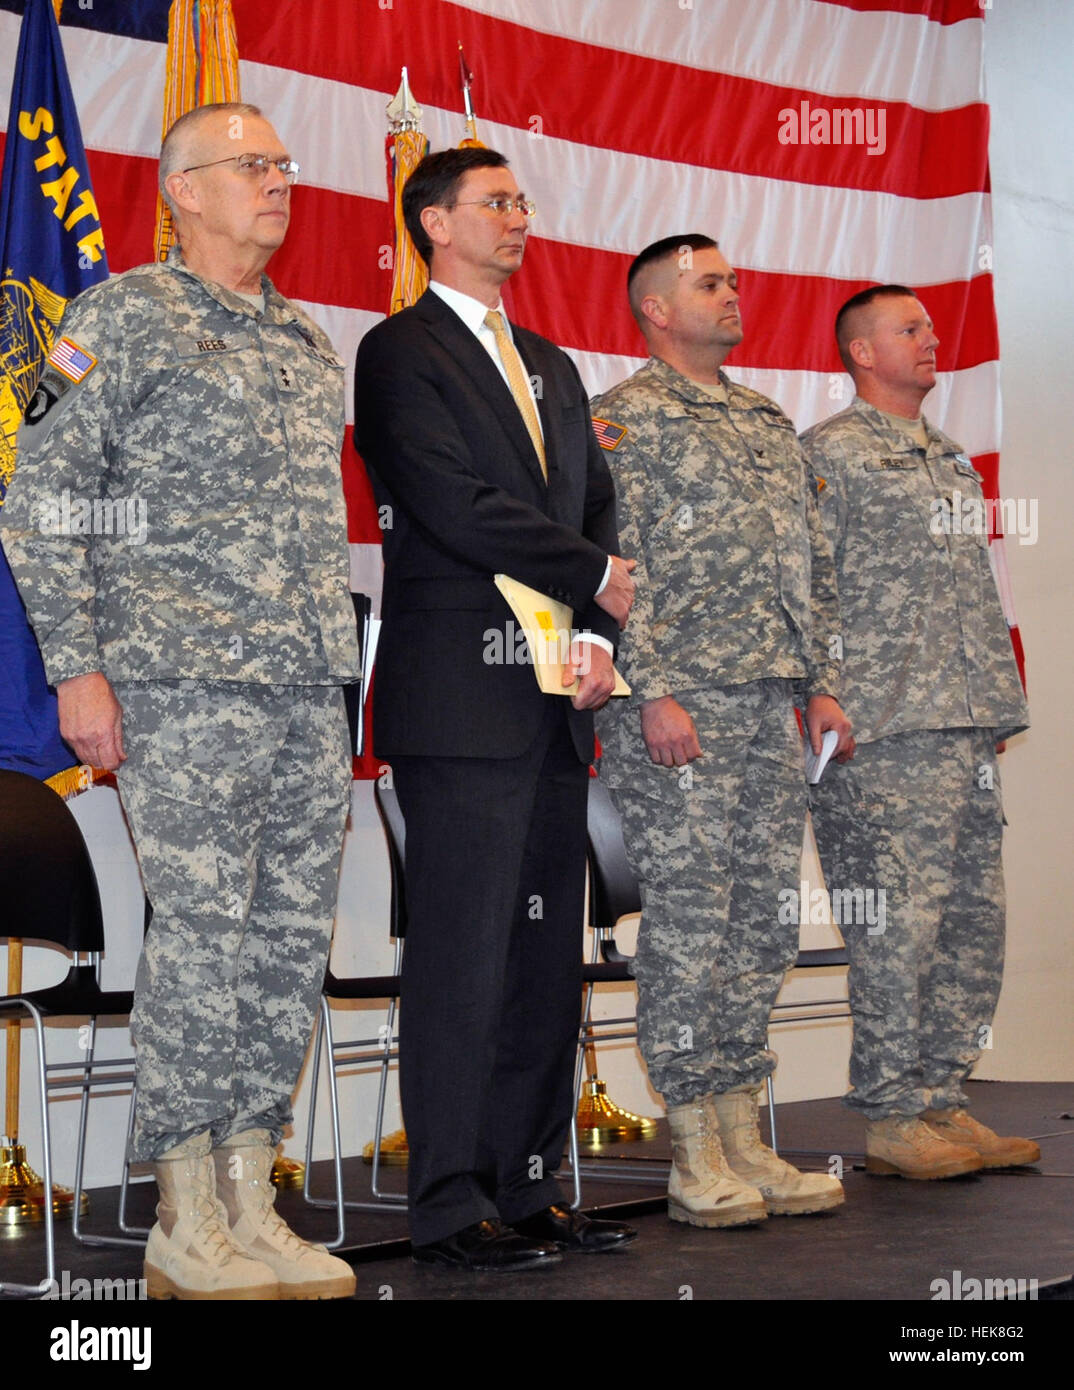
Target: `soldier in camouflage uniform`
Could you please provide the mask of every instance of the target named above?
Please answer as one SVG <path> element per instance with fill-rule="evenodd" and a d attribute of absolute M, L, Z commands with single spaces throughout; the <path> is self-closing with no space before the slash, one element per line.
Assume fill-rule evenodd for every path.
<path fill-rule="evenodd" d="M 637 559 L 635 608 L 619 654 L 633 697 L 610 704 L 601 716 L 602 772 L 621 812 L 628 853 L 641 886 L 643 911 L 636 963 L 639 1035 L 651 1082 L 665 1096 L 674 1144 L 668 1215 L 697 1225 L 721 1226 L 832 1207 L 844 1199 L 840 1183 L 827 1175 L 799 1173 L 760 1143 L 755 1093 L 776 1064 L 766 1042 L 771 1006 L 798 948 L 798 927 L 779 921 L 780 892 L 798 881 L 807 792 L 794 704 L 801 700 L 814 746 L 829 727 L 839 733 L 839 757 L 853 752 L 849 726 L 837 702 L 837 597 L 831 556 L 793 424 L 773 402 L 728 380 L 719 367 L 742 335 L 736 276 L 712 239 L 691 234 L 654 243 L 633 262 L 628 281 L 631 306 L 653 356 L 636 374 L 593 402 L 617 485 L 623 550 Z"/>
<path fill-rule="evenodd" d="M 858 392 L 849 408 L 808 430 L 801 439 L 820 483 L 820 510 L 835 552 L 844 633 L 843 694 L 855 722 L 858 751 L 852 767 L 831 767 L 812 791 L 813 826 L 828 885 L 885 892 L 884 930 L 845 924 L 854 1030 L 848 1103 L 867 1118 L 866 1165 L 870 1172 L 926 1179 L 1036 1160 L 1040 1151 L 1031 1140 L 999 1137 L 968 1115 L 963 1084 L 988 1035 L 1001 984 L 1005 921 L 1001 847 L 1003 817 L 996 743 L 1027 726 L 1027 710 L 988 555 L 988 530 L 980 476 L 959 446 L 923 418 L 920 405 L 936 381 L 936 337 L 927 312 L 909 288 L 883 285 L 860 293 L 840 309 L 836 331 L 840 352 Z"/>
<path fill-rule="evenodd" d="M 68 310 L 20 434 L 18 471 L 4 510 L 4 543 L 58 696 L 62 732 L 84 762 L 115 770 L 154 916 L 139 965 L 133 1019 L 139 1089 L 131 1158 L 154 1161 L 162 1197 L 145 1262 L 151 1295 L 187 1297 L 324 1297 L 352 1293 L 354 1278 L 347 1264 L 297 1239 L 274 1213 L 267 1178 L 308 1042 L 330 939 L 351 771 L 342 687 L 359 672 L 339 467 L 344 418 L 342 366 L 324 332 L 278 293 L 261 271 L 286 234 L 295 171 L 274 130 L 252 106 L 202 107 L 172 128 L 161 155 L 161 182 L 174 212 L 179 242 L 164 264 L 141 266 L 81 295 Z"/>

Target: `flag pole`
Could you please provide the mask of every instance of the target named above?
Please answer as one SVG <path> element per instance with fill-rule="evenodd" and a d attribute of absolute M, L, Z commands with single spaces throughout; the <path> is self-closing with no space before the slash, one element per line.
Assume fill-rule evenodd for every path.
<path fill-rule="evenodd" d="M 404 222 L 402 210 L 402 192 L 407 179 L 427 152 L 429 143 L 422 130 L 423 109 L 416 101 L 409 86 L 408 69 L 403 66 L 399 88 L 386 107 L 388 126 L 386 141 L 388 195 L 394 214 L 395 244 L 393 258 L 393 274 L 388 313 L 392 315 L 412 305 L 426 289 L 428 282 L 428 268 L 416 249 Z M 409 1148 L 405 1127 L 381 1135 L 378 1148 L 376 1136 L 363 1146 L 362 1159 L 367 1164 L 373 1164 L 376 1156 L 377 1165 L 404 1166 L 409 1162 Z M 385 1048 L 390 1052 L 392 1042 L 388 1037 Z"/>
<path fill-rule="evenodd" d="M 471 87 L 473 80 L 473 75 L 467 65 L 460 40 L 458 46 L 460 74 L 460 82 L 463 98 L 467 135 L 460 143 L 459 148 L 472 147 L 484 148 L 484 143 L 477 138 L 476 120 L 471 99 Z"/>
<path fill-rule="evenodd" d="M 28 174 L 33 175 L 32 137 L 22 130 L 17 112 L 42 108 L 63 128 L 63 142 L 71 169 L 84 179 L 86 165 L 58 30 L 62 0 L 27 0 L 23 15 L 11 95 L 11 110 L 0 190 L 0 263 L 5 276 L 0 283 L 0 506 L 16 467 L 15 431 L 37 386 L 45 355 L 51 350 L 67 301 L 84 288 L 108 277 L 102 235 L 87 178 L 86 189 L 97 225 L 88 228 L 77 218 L 56 226 L 48 215 L 43 227 L 35 218 L 33 199 L 25 198 Z M 26 1147 L 19 1142 L 21 1059 L 21 1020 L 7 1021 L 4 1138 L 0 1148 L 0 1227 L 16 1227 L 43 1219 L 47 1201 L 58 1219 L 72 1215 L 74 1196 L 70 1189 L 53 1183 L 50 1192 L 26 1160 Z M 53 706 L 50 737 L 26 741 L 26 765 L 64 798 L 93 783 L 94 770 L 63 765 L 71 753 L 61 741 Z M 20 605 L 5 601 L 5 621 L 22 622 L 26 637 L 18 679 L 25 696 L 43 713 L 48 692 L 38 647 Z M 7 950 L 8 993 L 17 997 L 23 992 L 23 941 L 9 936 Z M 80 1209 L 88 1208 L 84 1192 Z"/>

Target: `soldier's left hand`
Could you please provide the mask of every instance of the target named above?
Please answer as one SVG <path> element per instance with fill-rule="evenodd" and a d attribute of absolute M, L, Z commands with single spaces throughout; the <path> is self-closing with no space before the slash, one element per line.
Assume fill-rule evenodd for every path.
<path fill-rule="evenodd" d="M 126 759 L 122 730 L 122 709 L 108 680 L 102 672 L 92 672 L 57 683 L 57 711 L 61 734 L 84 764 L 110 771 L 116 770 Z"/>
<path fill-rule="evenodd" d="M 817 695 L 810 698 L 805 712 L 805 723 L 813 752 L 820 754 L 823 734 L 830 729 L 838 732 L 839 738 L 833 758 L 843 764 L 853 758 L 856 746 L 850 721 L 842 710 L 837 700 L 828 695 Z"/>
<path fill-rule="evenodd" d="M 564 667 L 563 682 L 565 686 L 572 684 L 575 678 L 579 678 L 579 689 L 571 700 L 575 708 L 596 710 L 602 707 L 610 697 L 615 685 L 615 676 L 612 658 L 600 644 L 589 642 L 574 642 L 571 647 L 570 658 Z"/>

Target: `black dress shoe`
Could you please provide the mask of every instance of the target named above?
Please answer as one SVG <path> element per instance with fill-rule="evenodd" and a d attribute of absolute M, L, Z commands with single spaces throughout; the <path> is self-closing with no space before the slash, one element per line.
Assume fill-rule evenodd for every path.
<path fill-rule="evenodd" d="M 556 1244 L 561 1249 L 586 1253 L 601 1253 L 622 1248 L 633 1241 L 637 1235 L 637 1231 L 621 1222 L 590 1219 L 581 1212 L 557 1205 L 552 1205 L 537 1213 L 514 1224 L 514 1229 L 527 1239 Z"/>
<path fill-rule="evenodd" d="M 559 1262 L 562 1257 L 556 1242 L 529 1239 L 506 1226 L 499 1219 L 487 1219 L 469 1226 L 442 1240 L 421 1246 L 412 1246 L 412 1258 L 416 1263 L 438 1264 L 479 1272 L 504 1272 L 521 1271 Z"/>

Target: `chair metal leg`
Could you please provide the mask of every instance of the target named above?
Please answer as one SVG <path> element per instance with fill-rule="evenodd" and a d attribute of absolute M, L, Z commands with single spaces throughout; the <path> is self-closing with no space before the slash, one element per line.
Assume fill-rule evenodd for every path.
<path fill-rule="evenodd" d="M 393 1052 L 393 1042 L 398 999 L 391 997 L 382 1033 L 383 1044 L 373 1146 L 371 1181 L 371 1191 L 375 1201 L 407 1209 L 408 1203 L 405 1195 L 382 1191 L 380 1187 L 381 1152 L 388 1080 Z M 404 939 L 397 937 L 394 954 L 393 973 L 398 979 L 401 973 Z"/>
<path fill-rule="evenodd" d="M 304 1199 L 308 1204 L 314 1204 L 310 1190 L 310 1178 L 312 1161 L 319 1082 L 320 1062 L 322 1051 L 323 1027 L 323 1019 L 319 1008 L 314 1034 L 314 1050 L 310 1074 L 311 1084 L 302 1190 Z M 324 997 L 322 994 L 322 1010 Z"/>
<path fill-rule="evenodd" d="M 334 1042 L 329 1002 L 325 996 L 322 1001 L 322 1021 L 318 1026 L 318 1043 L 322 1026 L 327 1040 L 327 1064 L 329 1071 L 329 1094 L 331 1106 L 334 1153 L 333 1158 L 337 1196 L 335 1200 L 315 1197 L 309 1191 L 309 1176 L 310 1166 L 307 1161 L 307 1175 L 303 1190 L 305 1199 L 310 1205 L 321 1208 L 337 1207 L 341 1222 L 343 1210 L 367 1211 L 406 1210 L 407 1198 L 401 1194 L 383 1193 L 374 1201 L 343 1200 L 341 1125 L 336 1072 L 336 1055 L 337 1046 Z M 378 1108 L 377 1135 L 374 1143 L 378 1146 L 383 1124 L 383 1114 Z M 361 1044 L 338 1044 L 340 1049 Z M 309 1138 L 309 1152 L 312 1153 L 312 1137 Z M 331 1250 L 340 1242 L 327 1245 Z M 315 1063 L 320 1053 L 315 1051 Z"/>
<path fill-rule="evenodd" d="M 586 1029 L 590 1021 L 594 986 L 591 982 L 584 987 L 585 997 L 576 1053 L 574 1083 L 572 1089 L 572 1106 L 569 1133 L 569 1152 L 573 1187 L 571 1205 L 574 1210 L 579 1209 L 582 1201 L 577 1116 L 584 1069 Z"/>
<path fill-rule="evenodd" d="M 333 1143 L 333 1166 L 336 1194 L 337 1222 L 337 1238 L 330 1248 L 335 1248 L 343 1243 L 345 1224 L 345 1200 L 343 1196 L 342 1151 L 338 1083 L 334 1063 L 334 1046 L 330 1005 L 326 997 L 324 1007 L 329 1075 L 329 1093 Z"/>
<path fill-rule="evenodd" d="M 89 1095 L 96 1041 L 97 1021 L 95 1017 L 91 1019 L 89 1039 L 82 1075 L 78 1132 L 76 1144 L 76 1156 L 74 1190 L 71 1229 L 73 1237 L 82 1243 L 87 1243 L 81 1228 L 81 1204 L 88 1119 Z"/>
<path fill-rule="evenodd" d="M 571 1116 L 569 1131 L 569 1150 L 573 1187 L 570 1205 L 572 1210 L 578 1210 L 582 1203 L 581 1181 L 577 1123 L 577 1102 L 574 1111 Z"/>
<path fill-rule="evenodd" d="M 343 1243 L 345 1231 L 345 1205 L 343 1194 L 341 1147 L 337 1084 L 335 1072 L 330 1004 L 326 995 L 322 994 L 315 1039 L 309 1119 L 307 1133 L 306 1160 L 303 1190 L 304 1199 L 311 1205 L 321 1208 L 335 1207 L 337 1220 L 336 1236 L 331 1242 L 324 1242 L 327 1249 L 338 1249 Z M 335 1190 L 335 1200 L 312 1197 L 309 1186 L 311 1173 L 320 1061 L 322 1052 L 326 1052 L 333 1151 L 333 1167 Z"/>
<path fill-rule="evenodd" d="M 40 1012 L 29 1001 L 22 1001 L 31 1015 L 38 1047 L 38 1073 L 44 1155 L 43 1162 L 44 1173 L 43 1178 L 45 1198 L 44 1209 L 46 1257 L 46 1277 L 37 1285 L 0 1281 L 0 1292 L 23 1294 L 40 1297 L 56 1287 L 55 1272 L 55 1228 L 52 1201 L 53 1186 L 51 1128 L 49 1116 L 44 1028 Z"/>
<path fill-rule="evenodd" d="M 77 1140 L 72 1234 L 81 1244 L 92 1247 L 115 1246 L 133 1248 L 143 1248 L 149 1233 L 149 1228 L 128 1226 L 126 1216 L 126 1204 L 129 1187 L 130 1162 L 128 1157 L 133 1129 L 134 1112 L 136 1097 L 136 1083 L 132 1083 L 132 1087 L 124 1147 L 124 1157 L 119 1194 L 117 1224 L 124 1236 L 85 1233 L 81 1227 L 80 1201 L 84 1182 L 84 1167 L 88 1136 L 88 1115 L 96 1039 L 97 1021 L 93 1019 L 90 1026 L 90 1038 L 86 1061 L 83 1068 L 78 1136 Z"/>
<path fill-rule="evenodd" d="M 135 1080 L 132 1084 L 124 1149 L 124 1161 L 121 1180 L 118 1213 L 118 1223 L 120 1230 L 128 1234 L 139 1236 L 146 1240 L 151 1228 L 135 1227 L 127 1225 L 126 1208 L 127 1196 L 130 1185 L 130 1164 L 129 1155 L 133 1138 L 137 1091 L 137 1084 Z"/>
<path fill-rule="evenodd" d="M 766 1079 L 767 1096 L 770 1130 L 770 1146 L 773 1151 L 778 1154 L 773 1083 L 771 1073 Z"/>
<path fill-rule="evenodd" d="M 372 1196 L 377 1200 L 396 1205 L 405 1204 L 406 1199 L 399 1194 L 382 1192 L 379 1185 L 382 1140 L 387 1087 L 392 1051 L 392 1040 L 394 1033 L 396 1002 L 393 998 L 389 1004 L 388 1014 L 384 1026 L 384 1050 L 380 1066 L 380 1075 L 374 1134 L 371 1185 Z"/>

